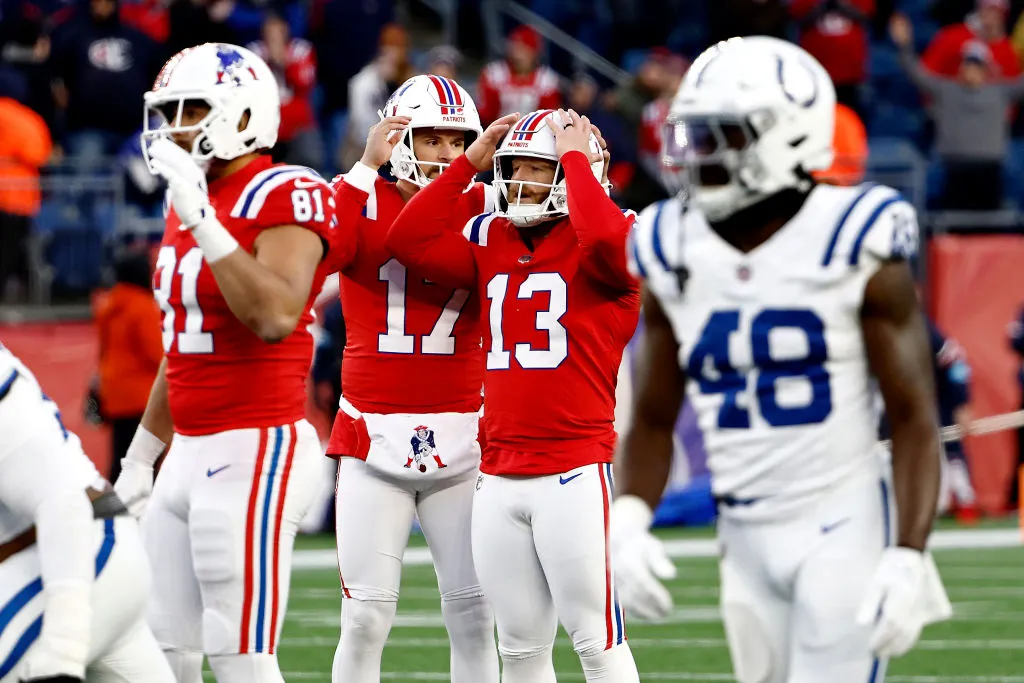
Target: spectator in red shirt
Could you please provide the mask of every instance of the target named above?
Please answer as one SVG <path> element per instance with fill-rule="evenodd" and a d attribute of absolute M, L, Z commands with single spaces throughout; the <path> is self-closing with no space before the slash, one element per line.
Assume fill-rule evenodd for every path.
<path fill-rule="evenodd" d="M 875 12 L 875 0 L 793 0 L 790 6 L 790 13 L 798 23 L 800 34 L 800 45 L 821 62 L 835 84 L 837 100 L 862 115 L 861 87 L 867 77 L 869 23 Z"/>
<path fill-rule="evenodd" d="M 558 109 L 562 102 L 558 75 L 546 65 L 538 64 L 542 44 L 540 35 L 529 26 L 519 26 L 508 35 L 505 59 L 488 64 L 484 69 L 479 80 L 477 102 L 481 123 L 485 127 L 501 116 L 515 112 L 528 112 L 540 109 Z"/>
<path fill-rule="evenodd" d="M 261 39 L 248 47 L 267 62 L 274 74 L 278 84 L 281 102 L 281 119 L 278 141 L 274 151 L 275 160 L 320 169 L 323 163 L 323 144 L 314 113 L 311 99 L 316 80 L 316 61 L 314 49 L 309 41 L 291 37 L 288 23 L 279 16 L 270 13 L 264 21 Z"/>
<path fill-rule="evenodd" d="M 1010 78 L 1020 75 L 1020 63 L 1006 34 L 1006 23 L 1009 10 L 1009 0 L 976 0 L 976 11 L 968 15 L 963 23 L 947 27 L 937 33 L 923 55 L 922 65 L 938 76 L 956 77 L 960 70 L 965 44 L 974 41 L 984 42 L 989 48 L 992 62 L 1003 77 Z"/>

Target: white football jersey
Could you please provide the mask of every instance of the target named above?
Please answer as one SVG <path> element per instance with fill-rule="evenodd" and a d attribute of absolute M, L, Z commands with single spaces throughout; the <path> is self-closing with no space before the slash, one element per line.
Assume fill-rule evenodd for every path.
<path fill-rule="evenodd" d="M 9 473 L 30 471 L 41 481 L 55 474 L 42 469 L 31 445 L 41 432 L 49 432 L 55 436 L 51 440 L 66 458 L 61 476 L 72 481 L 84 491 L 87 486 L 101 487 L 104 482 L 92 463 L 84 453 L 79 438 L 64 427 L 58 406 L 45 395 L 31 372 L 14 354 L 0 344 L 0 435 L 0 478 Z M 4 500 L 0 499 L 0 544 L 12 539 L 33 524 L 33 520 L 19 515 L 4 505 Z"/>
<path fill-rule="evenodd" d="M 628 243 L 630 266 L 662 305 L 680 345 L 679 364 L 688 373 L 688 394 L 705 437 L 714 494 L 730 501 L 730 514 L 761 518 L 785 514 L 859 470 L 877 467 L 876 445 L 878 414 L 862 336 L 860 312 L 866 282 L 888 258 L 909 258 L 917 249 L 916 211 L 893 189 L 878 185 L 851 187 L 816 186 L 796 216 L 765 242 L 745 255 L 715 234 L 699 211 L 672 199 L 649 206 L 640 216 Z"/>

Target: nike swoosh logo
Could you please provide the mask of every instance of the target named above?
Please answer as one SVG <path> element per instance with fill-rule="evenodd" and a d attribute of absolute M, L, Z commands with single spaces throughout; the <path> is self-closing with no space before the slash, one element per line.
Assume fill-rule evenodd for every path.
<path fill-rule="evenodd" d="M 573 475 L 567 478 L 560 476 L 559 481 L 562 486 L 567 484 L 576 478 L 582 475 L 582 472 Z"/>
<path fill-rule="evenodd" d="M 322 184 L 317 181 L 306 181 L 297 179 L 294 184 L 296 188 L 300 189 L 304 189 L 318 187 Z"/>
<path fill-rule="evenodd" d="M 417 104 L 415 105 L 409 105 L 408 108 L 411 109 L 416 109 L 420 108 L 421 104 Z"/>
<path fill-rule="evenodd" d="M 230 464 L 219 467 L 219 468 L 215 469 L 209 469 L 208 467 L 207 473 L 207 477 L 211 477 L 228 468 Z"/>
<path fill-rule="evenodd" d="M 821 532 L 826 535 L 840 526 L 850 521 L 850 517 L 847 517 L 831 524 L 821 526 Z"/>

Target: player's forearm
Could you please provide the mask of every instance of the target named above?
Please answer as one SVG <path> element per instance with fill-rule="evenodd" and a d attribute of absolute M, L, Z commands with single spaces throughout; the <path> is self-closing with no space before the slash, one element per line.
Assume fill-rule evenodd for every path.
<path fill-rule="evenodd" d="M 300 298 L 294 294 L 288 282 L 262 264 L 252 254 L 237 248 L 233 253 L 209 265 L 219 288 L 232 314 L 264 341 L 270 343 L 280 342 L 293 332 L 302 314 L 309 292 Z"/>
<path fill-rule="evenodd" d="M 898 517 L 898 528 L 897 545 L 921 550 L 925 548 L 935 517 L 939 489 L 941 448 L 936 419 L 928 410 L 922 410 L 893 421 L 892 442 L 892 459 L 893 481 Z"/>
<path fill-rule="evenodd" d="M 166 377 L 167 360 L 164 356 L 151 389 L 149 398 L 140 423 L 141 427 L 164 443 L 169 444 L 173 438 L 174 429 L 169 405 L 168 388 Z"/>
<path fill-rule="evenodd" d="M 633 425 L 623 441 L 623 445 L 616 458 L 615 470 L 616 486 L 619 496 L 634 495 L 643 499 L 653 511 L 659 504 L 670 474 L 673 451 L 673 426 L 656 425 L 638 414 Z"/>
<path fill-rule="evenodd" d="M 575 151 L 563 155 L 561 162 L 565 171 L 569 214 L 581 248 L 583 258 L 600 266 L 615 282 L 630 286 L 634 280 L 627 267 L 625 243 L 632 222 L 610 198 L 593 173 L 587 158 L 582 152 Z"/>
<path fill-rule="evenodd" d="M 436 283 L 461 288 L 471 288 L 475 286 L 476 269 L 471 245 L 464 237 L 451 229 L 454 208 L 477 171 L 464 155 L 458 158 L 437 178 L 411 198 L 390 226 L 385 237 L 385 247 L 406 266 L 415 268 Z"/>

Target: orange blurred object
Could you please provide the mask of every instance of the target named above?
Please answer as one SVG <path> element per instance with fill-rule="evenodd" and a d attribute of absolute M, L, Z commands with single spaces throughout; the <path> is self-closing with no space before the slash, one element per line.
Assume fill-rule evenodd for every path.
<path fill-rule="evenodd" d="M 816 171 L 812 174 L 818 182 L 843 186 L 857 185 L 863 181 L 868 157 L 868 149 L 866 129 L 856 113 L 850 107 L 837 103 L 835 110 L 835 128 L 833 145 L 835 152 L 834 162 L 831 167 L 823 171 Z"/>

